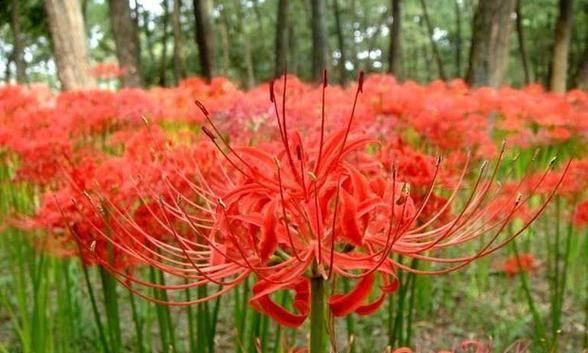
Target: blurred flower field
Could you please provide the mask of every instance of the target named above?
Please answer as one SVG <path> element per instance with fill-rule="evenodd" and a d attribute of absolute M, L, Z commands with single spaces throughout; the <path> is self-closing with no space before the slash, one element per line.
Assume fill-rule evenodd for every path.
<path fill-rule="evenodd" d="M 392 76 L 370 75 L 347 87 L 324 85 L 307 84 L 289 75 L 244 91 L 220 76 L 209 83 L 192 77 L 171 88 L 69 91 L 57 94 L 42 86 L 0 85 L 0 351 L 33 353 L 100 352 L 326 352 L 404 352 L 406 346 L 416 351 L 495 352 L 580 352 L 588 347 L 588 93 L 578 90 L 556 95 L 537 86 L 469 89 L 462 81 L 399 84 Z"/>

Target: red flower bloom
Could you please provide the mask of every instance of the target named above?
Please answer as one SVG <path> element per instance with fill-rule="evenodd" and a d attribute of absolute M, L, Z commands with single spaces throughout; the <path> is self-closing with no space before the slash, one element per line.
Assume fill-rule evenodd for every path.
<path fill-rule="evenodd" d="M 134 293 L 159 303 L 161 299 L 150 297 L 136 285 L 176 290 L 207 284 L 219 285 L 217 292 L 196 300 L 164 303 L 172 305 L 187 305 L 205 301 L 225 293 L 249 276 L 257 278 L 249 304 L 284 325 L 294 327 L 303 323 L 309 313 L 309 288 L 311 279 L 331 280 L 336 276 L 356 280 L 355 287 L 347 293 L 334 293 L 327 299 L 332 315 L 342 316 L 353 312 L 366 315 L 378 309 L 387 295 L 397 289 L 396 271 L 401 270 L 424 274 L 442 274 L 462 268 L 478 258 L 495 252 L 524 230 L 544 208 L 544 203 L 515 234 L 500 239 L 501 232 L 537 188 L 541 186 L 547 173 L 524 195 L 520 186 L 503 194 L 502 186 L 494 183 L 503 157 L 502 151 L 495 166 L 483 165 L 473 182 L 463 204 L 452 217 L 447 216 L 461 188 L 471 161 L 466 157 L 464 169 L 444 200 L 436 199 L 433 193 L 437 185 L 441 159 L 416 158 L 419 164 L 429 166 L 427 173 L 418 173 L 405 162 L 391 161 L 386 169 L 368 149 L 379 141 L 360 132 L 362 121 L 355 121 L 357 101 L 363 87 L 363 73 L 359 80 L 348 120 L 329 131 L 324 108 L 326 81 L 321 92 L 323 101 L 317 134 L 313 136 L 310 130 L 292 131 L 287 118 L 285 79 L 280 103 L 270 83 L 270 102 L 274 106 L 278 129 L 275 140 L 255 146 L 232 146 L 219 130 L 206 108 L 197 102 L 210 126 L 202 129 L 224 158 L 223 165 L 214 155 L 209 170 L 202 170 L 202 163 L 178 162 L 174 153 L 158 143 L 153 146 L 155 157 L 147 171 L 160 171 L 136 184 L 142 206 L 135 215 L 116 198 L 119 193 L 96 196 L 86 192 L 88 202 L 97 210 L 109 216 L 101 221 L 111 225 L 107 233 L 99 222 L 90 222 L 95 232 L 123 254 L 175 276 L 187 279 L 188 283 L 163 286 L 143 280 L 118 269 L 103 258 L 97 260 Z M 487 242 L 476 253 L 451 259 L 443 256 L 447 249 L 460 246 L 482 237 Z M 292 290 L 296 293 L 292 312 L 274 302 L 270 295 L 279 290 Z M 395 260 L 393 254 L 438 264 L 427 270 L 417 270 Z M 412 178 L 419 183 L 420 195 L 414 198 L 408 181 Z M 128 180 L 113 180 L 106 185 L 129 185 Z M 426 209 L 430 202 L 434 202 L 434 210 Z M 490 200 L 501 199 L 499 207 Z M 549 201 L 554 194 L 552 190 L 545 199 Z M 559 186 L 562 177 L 552 187 Z"/>
<path fill-rule="evenodd" d="M 533 270 L 538 266 L 535 258 L 532 254 L 528 253 L 521 253 L 518 257 L 514 255 L 506 259 L 499 269 L 505 273 L 509 276 L 513 276 L 519 273 L 524 272 L 529 272 Z"/>

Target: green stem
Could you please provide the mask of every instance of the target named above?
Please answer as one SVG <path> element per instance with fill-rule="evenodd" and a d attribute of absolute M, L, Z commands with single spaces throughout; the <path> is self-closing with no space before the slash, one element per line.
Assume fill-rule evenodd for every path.
<path fill-rule="evenodd" d="M 530 289 L 527 277 L 527 274 L 521 271 L 518 276 L 520 280 L 521 286 L 523 290 L 528 306 L 533 318 L 535 329 L 535 335 L 539 343 L 545 348 L 545 329 L 542 322 L 541 317 L 538 312 L 533 298 Z M 520 261 L 519 252 L 516 243 L 516 239 L 513 239 L 512 243 L 512 248 L 514 252 L 518 267 L 521 269 L 522 265 Z"/>
<path fill-rule="evenodd" d="M 326 310 L 326 303 L 325 299 L 326 293 L 325 282 L 322 277 L 316 277 L 311 279 L 311 302 L 310 325 L 310 353 L 323 353 L 327 352 L 327 336 L 326 327 L 327 323 Z"/>

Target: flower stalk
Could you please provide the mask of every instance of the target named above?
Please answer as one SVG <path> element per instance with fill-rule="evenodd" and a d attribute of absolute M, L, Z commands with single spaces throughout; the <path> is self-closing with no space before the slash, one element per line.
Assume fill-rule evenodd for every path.
<path fill-rule="evenodd" d="M 310 353 L 327 353 L 327 338 L 328 338 L 326 329 L 327 325 L 327 319 L 326 294 L 327 296 L 326 287 L 326 282 L 321 275 L 311 278 L 311 297 L 310 320 Z"/>

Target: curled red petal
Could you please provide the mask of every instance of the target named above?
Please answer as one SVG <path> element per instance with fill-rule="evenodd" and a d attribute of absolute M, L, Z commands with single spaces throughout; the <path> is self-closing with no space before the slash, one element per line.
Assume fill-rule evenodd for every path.
<path fill-rule="evenodd" d="M 278 244 L 278 238 L 276 232 L 276 221 L 275 208 L 271 203 L 265 210 L 263 218 L 263 223 L 261 233 L 261 239 L 259 245 L 259 254 L 262 260 L 265 261 L 271 256 L 276 249 Z"/>
<path fill-rule="evenodd" d="M 294 313 L 275 303 L 268 294 L 260 296 L 254 296 L 249 302 L 252 307 L 262 313 L 267 315 L 277 322 L 286 327 L 295 328 L 299 327 L 305 320 L 308 315 L 310 307 L 309 304 L 310 296 L 310 292 L 308 279 L 304 278 L 299 280 L 296 284 L 290 286 L 296 292 L 294 300 L 294 306 L 298 312 L 298 314 Z M 264 282 L 257 282 L 253 289 L 254 293 L 258 292 L 264 288 Z"/>
<path fill-rule="evenodd" d="M 334 316 L 344 316 L 353 312 L 363 304 L 368 297 L 372 289 L 375 279 L 374 273 L 370 273 L 369 275 L 365 276 L 359 281 L 357 283 L 353 290 L 343 295 L 334 295 L 329 298 L 329 305 Z"/>
<path fill-rule="evenodd" d="M 363 238 L 362 233 L 360 229 L 357 217 L 357 202 L 346 190 L 341 190 L 341 216 L 339 220 L 343 236 L 353 243 L 355 245 L 360 247 L 363 243 Z"/>
<path fill-rule="evenodd" d="M 264 314 L 267 315 L 280 324 L 284 326 L 292 328 L 296 328 L 302 325 L 306 318 L 308 314 L 295 314 L 287 310 L 283 307 L 278 305 L 273 301 L 271 299 L 268 294 L 250 302 L 251 306 L 255 309 Z"/>
<path fill-rule="evenodd" d="M 384 302 L 385 299 L 387 295 L 388 294 L 383 291 L 382 291 L 376 300 L 370 303 L 363 305 L 359 307 L 355 310 L 356 313 L 363 316 L 370 315 L 379 309 Z"/>
<path fill-rule="evenodd" d="M 363 305 L 359 307 L 354 311 L 361 316 L 370 315 L 379 309 L 384 302 L 387 295 L 397 290 L 399 286 L 399 282 L 397 278 L 395 278 L 391 281 L 387 280 L 385 276 L 385 282 L 380 288 L 381 292 L 377 299 L 370 303 Z"/>
<path fill-rule="evenodd" d="M 364 176 L 355 168 L 350 166 L 346 166 L 347 171 L 350 173 L 351 181 L 353 188 L 353 192 L 354 196 L 361 200 L 365 200 L 368 196 L 370 186 L 368 182 Z"/>

